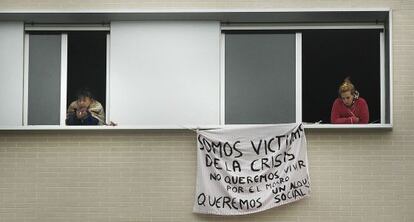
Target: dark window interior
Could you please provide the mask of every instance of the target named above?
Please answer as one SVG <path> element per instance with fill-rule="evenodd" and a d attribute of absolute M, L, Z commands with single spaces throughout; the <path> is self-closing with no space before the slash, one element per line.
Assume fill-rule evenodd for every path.
<path fill-rule="evenodd" d="M 68 55 L 67 90 L 67 102 L 68 106 L 73 101 L 77 99 L 76 94 L 79 89 L 87 88 L 91 91 L 95 98 L 97 100 L 102 104 L 105 109 L 106 105 L 106 62 L 107 32 L 93 31 L 81 31 L 77 32 L 68 32 Z"/>
<path fill-rule="evenodd" d="M 302 35 L 302 89 L 303 97 L 302 118 L 303 122 L 316 122 L 322 120 L 322 123 L 330 123 L 330 114 L 333 102 L 338 96 L 338 87 L 347 76 L 351 77 L 351 80 L 362 97 L 367 101 L 370 114 L 370 123 L 380 123 L 380 47 L 379 30 L 305 30 Z"/>

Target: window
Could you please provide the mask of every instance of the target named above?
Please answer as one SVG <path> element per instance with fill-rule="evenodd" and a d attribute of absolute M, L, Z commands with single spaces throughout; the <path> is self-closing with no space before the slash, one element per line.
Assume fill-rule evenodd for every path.
<path fill-rule="evenodd" d="M 104 108 L 106 105 L 106 75 L 107 63 L 106 65 L 107 57 L 107 32 L 81 32 L 72 32 L 68 33 L 68 52 L 67 95 L 67 105 L 69 106 L 71 102 L 77 99 L 76 94 L 79 89 L 89 88 L 96 100 L 100 102 Z"/>
<path fill-rule="evenodd" d="M 106 108 L 107 62 L 107 44 L 108 32 L 104 31 L 63 31 L 38 30 L 34 31 L 27 31 L 25 39 L 26 68 L 25 75 L 25 104 L 24 125 L 65 125 L 66 114 L 67 108 L 71 102 L 77 99 L 76 94 L 78 90 L 87 88 L 102 105 Z"/>
<path fill-rule="evenodd" d="M 366 10 L 356 9 L 347 11 L 342 10 L 236 11 L 221 11 L 164 13 L 84 13 L 80 21 L 77 13 L 2 13 L 0 44 L 0 81 L 1 88 L 0 101 L 8 106 L 0 107 L 0 128 L 26 126 L 22 129 L 57 129 L 64 128 L 68 104 L 75 100 L 77 89 L 88 87 L 105 108 L 106 122 L 112 121 L 118 124 L 117 128 L 136 129 L 178 129 L 193 127 L 214 127 L 233 124 L 266 124 L 296 122 L 305 122 L 305 128 L 392 128 L 392 15 L 391 10 Z M 356 125 L 330 124 L 330 113 L 333 101 L 337 96 L 337 87 L 346 76 L 350 76 L 360 94 L 368 103 L 370 114 L 370 124 Z M 82 21 L 91 24 L 73 24 Z"/>
<path fill-rule="evenodd" d="M 386 69 L 388 61 L 385 52 L 386 40 L 384 36 L 384 27 L 380 25 L 342 26 L 293 26 L 286 28 L 286 26 L 235 26 L 227 25 L 222 32 L 224 55 L 222 73 L 224 79 L 222 100 L 225 108 L 221 111 L 225 124 L 264 124 L 298 122 L 304 122 L 311 128 L 338 127 L 360 127 L 356 125 L 339 126 L 330 124 L 331 109 L 334 101 L 338 96 L 338 87 L 346 77 L 350 77 L 360 94 L 368 103 L 370 117 L 369 122 L 370 126 L 378 125 L 385 126 L 391 123 L 390 110 L 390 80 L 389 73 Z"/>
<path fill-rule="evenodd" d="M 303 44 L 302 59 L 303 77 L 302 75 L 303 98 L 302 96 L 303 118 L 303 122 L 315 122 L 330 123 L 330 114 L 333 102 L 338 96 L 338 87 L 347 76 L 351 77 L 351 80 L 362 97 L 367 101 L 370 114 L 370 123 L 381 123 L 381 86 L 380 30 L 374 29 L 367 30 L 361 29 L 356 30 L 305 30 L 302 34 Z"/>

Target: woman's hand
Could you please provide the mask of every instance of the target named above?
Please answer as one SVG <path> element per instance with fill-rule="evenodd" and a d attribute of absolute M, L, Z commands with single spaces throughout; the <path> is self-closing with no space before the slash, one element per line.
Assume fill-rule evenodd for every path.
<path fill-rule="evenodd" d="M 359 123 L 359 119 L 360 120 L 358 117 L 354 116 L 350 117 L 351 119 L 351 123 L 356 124 L 354 123 Z"/>

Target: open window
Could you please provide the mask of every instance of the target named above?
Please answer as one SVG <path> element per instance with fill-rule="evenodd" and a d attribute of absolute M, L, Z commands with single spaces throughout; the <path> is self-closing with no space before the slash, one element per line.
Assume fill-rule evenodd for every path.
<path fill-rule="evenodd" d="M 91 92 L 95 99 L 101 103 L 106 111 L 107 75 L 107 40 L 110 32 L 105 31 L 88 31 L 30 30 L 26 30 L 25 41 L 25 82 L 24 125 L 65 125 L 66 114 L 67 108 L 71 102 L 76 100 L 76 94 L 78 90 L 87 88 Z"/>
<path fill-rule="evenodd" d="M 381 91 L 386 91 L 386 88 L 381 88 L 381 81 L 385 81 L 381 62 L 383 41 L 382 36 L 382 30 L 376 29 L 348 29 L 346 30 L 304 30 L 302 33 L 302 74 L 302 99 L 303 121 L 311 123 L 317 122 L 330 124 L 331 107 L 335 99 L 338 98 L 338 87 L 346 77 L 350 77 L 352 82 L 362 97 L 367 101 L 369 109 L 369 123 L 375 124 L 386 123 L 387 118 L 389 122 L 389 117 L 386 112 L 382 107 L 386 107 L 385 100 L 382 96 Z"/>
<path fill-rule="evenodd" d="M 391 105 L 389 61 L 386 51 L 388 44 L 383 25 L 346 25 L 330 26 L 326 25 L 286 26 L 268 26 L 264 25 L 252 26 L 227 25 L 222 28 L 222 80 L 222 107 L 222 123 L 227 124 L 265 124 L 299 122 L 304 122 L 307 127 L 314 128 L 385 127 L 391 125 Z M 361 124 L 333 125 L 330 120 L 333 103 L 338 96 L 338 87 L 346 77 L 350 77 L 361 97 L 367 101 L 369 109 L 369 124 Z"/>
<path fill-rule="evenodd" d="M 72 32 L 68 33 L 68 50 L 67 57 L 68 61 L 67 68 L 67 106 L 77 99 L 77 91 L 80 89 L 89 89 L 96 100 L 100 102 L 104 108 L 106 105 L 106 78 L 107 63 L 106 65 L 107 57 L 107 32 L 87 32 L 79 31 L 77 32 Z"/>

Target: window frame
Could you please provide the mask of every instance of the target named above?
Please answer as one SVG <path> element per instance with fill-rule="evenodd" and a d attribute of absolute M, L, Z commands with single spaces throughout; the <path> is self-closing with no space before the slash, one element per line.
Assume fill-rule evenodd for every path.
<path fill-rule="evenodd" d="M 215 20 L 223 22 L 225 24 L 234 22 L 243 23 L 253 22 L 260 23 L 283 22 L 277 24 L 285 24 L 292 25 L 294 21 L 304 22 L 304 18 L 297 20 L 295 16 L 302 13 L 311 14 L 305 17 L 313 22 L 327 22 L 331 24 L 339 24 L 343 21 L 362 22 L 367 21 L 371 22 L 378 21 L 383 21 L 384 27 L 384 36 L 386 40 L 384 48 L 386 63 L 385 67 L 387 80 L 385 83 L 388 87 L 386 92 L 381 87 L 381 93 L 386 93 L 388 105 L 389 123 L 385 124 L 357 125 L 342 125 L 320 124 L 304 125 L 305 128 L 328 129 L 354 128 L 369 129 L 382 129 L 389 130 L 393 128 L 393 62 L 392 9 L 388 7 L 380 7 L 378 8 L 300 8 L 274 9 L 249 9 L 243 10 L 239 9 L 225 10 L 152 10 L 148 11 L 144 10 L 134 10 L 127 13 L 123 12 L 95 12 L 85 11 L 79 15 L 79 12 L 54 11 L 50 12 L 38 11 L 32 12 L 22 11 L 16 12 L 6 11 L 0 14 L 2 17 L 0 22 L 5 21 L 18 21 L 25 25 L 32 24 L 38 25 L 42 23 L 58 24 L 60 27 L 64 26 L 69 29 L 65 24 L 72 24 L 80 21 L 80 17 L 94 27 L 102 26 L 102 23 L 110 23 L 111 21 L 148 20 L 160 20 L 164 19 L 171 20 Z M 5 130 L 121 130 L 141 130 L 160 129 L 164 130 L 177 129 L 197 129 L 202 128 L 206 129 L 213 128 L 232 127 L 229 125 L 225 125 L 220 122 L 220 125 L 205 125 L 201 126 L 191 125 L 186 126 L 158 125 L 134 125 L 110 127 L 94 126 L 75 126 L 43 125 L 31 126 L 23 125 L 22 122 L 17 125 L 9 126 L 6 125 L 0 126 L 0 131 Z M 81 26 L 85 29 L 84 25 L 78 24 L 67 26 Z M 23 61 L 27 61 L 26 55 L 23 53 Z M 106 113 L 110 112 L 109 105 L 107 105 Z M 25 117 L 22 111 L 21 115 L 21 121 Z M 28 90 L 27 86 L 23 86 L 23 91 Z M 107 97 L 107 104 L 110 104 L 109 97 Z M 107 92 L 111 89 L 107 85 Z M 23 112 L 24 102 L 21 107 Z M 26 35 L 23 31 L 22 36 Z M 109 27 L 104 30 L 110 30 Z M 107 63 L 107 67 L 111 64 Z M 107 72 L 107 76 L 111 73 Z"/>
<path fill-rule="evenodd" d="M 220 57 L 220 124 L 223 126 L 246 125 L 244 124 L 226 124 L 225 121 L 225 46 L 225 32 L 230 30 L 235 31 L 262 31 L 267 30 L 272 31 L 276 30 L 281 31 L 295 31 L 296 35 L 296 107 L 296 123 L 302 122 L 302 50 L 302 30 L 312 30 L 335 29 L 341 30 L 348 29 L 379 29 L 380 47 L 380 124 L 334 124 L 304 123 L 304 128 L 317 129 L 335 129 L 348 128 L 352 129 L 357 128 L 379 128 L 392 129 L 393 125 L 392 78 L 392 63 L 391 32 L 390 23 L 391 25 L 391 17 L 388 26 L 388 31 L 385 24 L 359 23 L 339 23 L 334 25 L 330 24 L 304 24 L 296 23 L 291 25 L 269 24 L 222 24 L 221 28 Z M 387 84 L 389 91 L 389 113 L 386 113 L 386 101 L 387 97 L 386 92 Z M 385 52 L 386 37 L 386 30 L 388 33 L 388 41 L 389 47 L 388 52 Z M 386 82 L 386 77 L 387 73 L 385 67 L 387 61 L 389 65 L 389 69 L 388 72 L 389 82 Z M 386 123 L 387 114 L 389 117 L 389 123 Z M 386 53 L 388 53 L 388 62 L 386 59 Z"/>
<path fill-rule="evenodd" d="M 39 25 L 25 24 L 24 31 L 24 42 L 23 49 L 24 47 L 23 72 L 23 107 L 22 126 L 32 128 L 49 129 L 67 127 L 72 127 L 66 125 L 67 99 L 67 87 L 68 55 L 68 32 L 73 31 L 109 31 L 106 35 L 106 96 L 105 121 L 109 123 L 109 76 L 110 68 L 109 70 L 110 42 L 110 29 L 109 25 L 93 25 L 86 24 L 84 25 L 62 24 L 58 26 L 51 24 L 43 24 Z M 59 125 L 28 125 L 28 103 L 29 91 L 28 93 L 29 85 L 29 52 L 30 32 L 49 32 L 49 31 L 61 36 L 61 56 L 60 79 L 60 120 Z"/>

